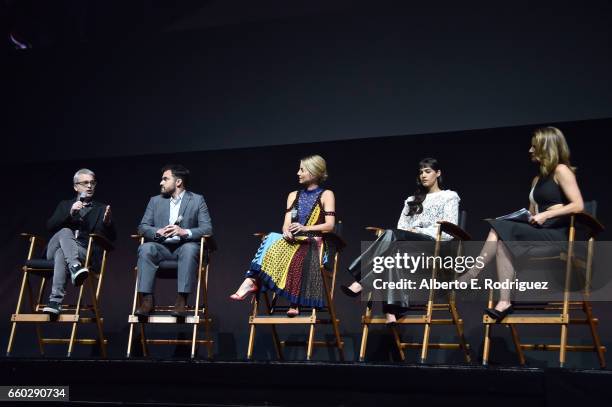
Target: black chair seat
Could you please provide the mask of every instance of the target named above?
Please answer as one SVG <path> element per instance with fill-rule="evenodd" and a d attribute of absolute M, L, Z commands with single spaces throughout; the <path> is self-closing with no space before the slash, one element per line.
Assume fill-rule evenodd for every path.
<path fill-rule="evenodd" d="M 177 278 L 177 274 L 178 260 L 164 260 L 160 262 L 157 274 L 156 275 L 157 278 L 168 279 L 173 279 Z"/>
<path fill-rule="evenodd" d="M 42 259 L 33 259 L 27 260 L 25 265 L 30 268 L 37 269 L 48 269 L 53 270 L 54 266 L 54 260 L 50 260 L 44 259 L 40 258 Z"/>

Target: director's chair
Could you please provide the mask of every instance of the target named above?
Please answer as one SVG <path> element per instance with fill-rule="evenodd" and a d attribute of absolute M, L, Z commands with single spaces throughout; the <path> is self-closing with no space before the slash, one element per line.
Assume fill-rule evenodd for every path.
<path fill-rule="evenodd" d="M 127 358 L 131 356 L 132 345 L 135 325 L 139 325 L 140 335 L 140 340 L 143 356 L 147 357 L 149 354 L 148 345 L 191 345 L 191 359 L 196 357 L 196 344 L 206 345 L 208 358 L 212 359 L 214 341 L 211 337 L 212 318 L 210 316 L 208 304 L 208 276 L 211 258 L 211 252 L 217 248 L 212 236 L 206 235 L 200 239 L 200 250 L 198 267 L 195 306 L 186 306 L 187 312 L 191 314 L 184 317 L 177 317 L 170 315 L 161 315 L 156 312 L 171 312 L 174 307 L 169 305 L 156 305 L 153 314 L 146 318 L 139 318 L 135 313 L 141 295 L 137 292 L 139 275 L 137 267 L 134 267 L 135 278 L 132 311 L 128 318 L 128 322 L 130 326 L 127 351 Z M 183 324 L 192 325 L 192 339 L 148 339 L 144 328 L 149 324 Z M 160 262 L 156 278 L 167 279 L 176 279 L 178 262 L 173 259 Z M 205 334 L 205 339 L 198 339 L 198 328 L 204 324 Z M 144 244 L 144 237 L 140 235 L 131 235 L 132 238 L 138 240 L 140 244 Z"/>
<path fill-rule="evenodd" d="M 390 327 L 401 361 L 405 360 L 404 349 L 421 349 L 420 362 L 425 363 L 429 349 L 441 349 L 450 350 L 459 349 L 463 350 L 466 362 L 471 362 L 470 349 L 464 335 L 463 320 L 459 315 L 456 305 L 456 296 L 454 291 L 449 291 L 447 303 L 439 303 L 435 301 L 435 290 L 433 286 L 429 289 L 427 302 L 411 304 L 407 309 L 407 314 L 397 319 L 397 324 Z M 439 221 L 435 240 L 434 257 L 438 257 L 441 251 L 442 237 L 443 232 L 452 236 L 458 243 L 457 256 L 462 256 L 463 242 L 472 239 L 464 229 L 467 216 L 466 211 L 461 211 L 459 219 L 460 226 L 444 221 Z M 369 292 L 365 313 L 362 316 L 362 336 L 360 348 L 359 360 L 364 362 L 365 358 L 370 325 L 386 325 L 386 318 L 382 315 L 373 315 L 373 304 L 372 293 Z M 434 325 L 454 325 L 459 342 L 455 343 L 430 343 L 431 327 Z M 423 342 L 402 342 L 397 325 L 412 325 L 423 326 Z M 386 230 L 376 227 L 366 227 L 366 229 L 374 232 L 376 237 L 380 237 Z M 431 281 L 435 281 L 438 274 L 438 265 L 435 261 L 431 271 Z M 450 313 L 450 318 L 441 318 L 439 313 Z"/>
<path fill-rule="evenodd" d="M 272 336 L 277 356 L 280 360 L 284 359 L 283 350 L 285 346 L 306 346 L 306 359 L 311 361 L 314 346 L 320 347 L 337 348 L 340 360 L 344 360 L 344 342 L 341 337 L 338 319 L 334 303 L 334 294 L 339 253 L 346 245 L 338 233 L 331 232 L 322 234 L 324 242 L 319 247 L 319 265 L 325 294 L 326 306 L 319 308 L 312 308 L 308 314 L 291 317 L 278 314 L 285 313 L 290 306 L 278 305 L 279 296 L 273 293 L 271 301 L 267 292 L 257 293 L 253 296 L 251 314 L 249 318 L 250 332 L 247 353 L 247 359 L 252 360 L 257 325 L 269 325 L 272 330 Z M 307 341 L 281 341 L 277 332 L 276 325 L 309 325 L 308 337 Z M 315 340 L 315 329 L 316 325 L 331 325 L 335 338 L 332 342 Z M 331 257 L 331 271 L 327 270 L 324 261 L 324 252 L 326 244 L 331 249 L 329 257 Z M 259 304 L 263 295 L 265 306 L 264 312 L 259 312 Z M 267 233 L 255 233 L 254 236 L 259 237 L 263 240 Z M 336 225 L 336 232 L 340 232 L 341 222 Z"/>
<path fill-rule="evenodd" d="M 11 315 L 12 326 L 6 355 L 10 356 L 13 349 L 17 324 L 26 323 L 35 324 L 40 354 L 44 355 L 45 351 L 44 344 L 68 344 L 67 357 L 71 356 L 75 344 L 92 345 L 98 345 L 102 356 L 107 358 L 107 341 L 104 336 L 102 318 L 99 304 L 102 285 L 104 278 L 108 253 L 113 250 L 113 245 L 103 236 L 99 234 L 89 234 L 85 265 L 90 271 L 89 278 L 79 287 L 76 303 L 63 305 L 59 316 L 53 317 L 42 312 L 46 304 L 42 302 L 48 280 L 53 280 L 54 260 L 33 257 L 36 248 L 44 246 L 44 239 L 28 232 L 19 234 L 30 241 L 26 261 L 21 268 L 23 275 L 15 313 Z M 71 332 L 69 338 L 48 338 L 43 336 L 41 326 L 50 323 L 59 323 L 71 325 Z M 77 338 L 77 328 L 78 324 L 96 324 L 97 330 L 97 338 Z M 98 274 L 92 264 L 94 244 L 103 250 Z M 32 274 L 41 277 L 40 284 L 34 297 L 31 279 Z M 31 308 L 26 312 L 22 311 L 26 290 Z M 90 305 L 85 304 L 86 288 L 90 294 Z"/>
<path fill-rule="evenodd" d="M 484 329 L 483 365 L 488 365 L 491 346 L 491 330 L 494 325 L 501 324 L 509 326 L 520 365 L 527 364 L 523 350 L 559 351 L 559 366 L 564 368 L 566 361 L 566 352 L 571 351 L 594 352 L 597 356 L 601 369 L 606 367 L 605 355 L 606 347 L 602 345 L 597 328 L 600 321 L 593 316 L 592 305 L 590 301 L 590 292 L 592 280 L 592 268 L 595 244 L 595 236 L 604 230 L 603 225 L 595 218 L 597 205 L 596 201 L 585 202 L 585 208 L 583 212 L 567 216 L 569 220 L 569 228 L 567 244 L 567 250 L 562 250 L 554 256 L 530 257 L 529 261 L 559 260 L 565 263 L 565 270 L 563 292 L 563 299 L 555 301 L 514 303 L 513 307 L 518 312 L 508 315 L 501 321 L 497 321 L 484 314 L 483 319 Z M 521 343 L 517 329 L 517 325 L 557 325 L 561 327 L 559 344 L 547 344 Z M 594 345 L 568 345 L 568 331 L 569 325 L 588 325 Z M 574 269 L 584 270 L 582 301 L 570 301 L 571 283 Z M 586 257 L 581 258 L 575 253 L 576 234 L 578 226 L 586 232 Z M 494 304 L 493 299 L 493 289 L 489 293 L 487 308 L 492 308 Z M 540 311 L 545 313 L 535 314 L 531 311 Z M 578 318 L 575 313 L 582 313 Z M 572 310 L 574 315 L 570 315 Z"/>

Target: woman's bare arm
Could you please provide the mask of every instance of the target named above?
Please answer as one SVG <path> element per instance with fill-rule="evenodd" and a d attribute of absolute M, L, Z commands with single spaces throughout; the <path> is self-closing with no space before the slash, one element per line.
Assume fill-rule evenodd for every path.
<path fill-rule="evenodd" d="M 290 231 L 289 232 L 289 227 L 291 224 L 291 207 L 293 204 L 297 195 L 297 191 L 293 191 L 288 195 L 287 202 L 286 206 L 287 210 L 284 217 L 284 220 L 282 228 L 283 235 L 286 237 L 291 238 L 293 237 Z"/>
<path fill-rule="evenodd" d="M 534 219 L 537 223 L 541 224 L 548 219 L 560 216 L 581 212 L 584 208 L 584 204 L 582 196 L 576 180 L 575 174 L 565 164 L 559 164 L 555 170 L 554 176 L 561 188 L 563 192 L 569 201 L 569 203 L 564 205 L 556 205 L 552 209 L 542 212 L 534 217 Z"/>
<path fill-rule="evenodd" d="M 529 203 L 529 213 L 530 211 L 531 215 L 535 215 L 536 214 L 536 210 L 535 206 L 531 200 L 530 198 Z M 536 175 L 532 181 L 532 184 L 531 188 L 532 190 L 538 181 L 539 177 L 537 176 Z"/>

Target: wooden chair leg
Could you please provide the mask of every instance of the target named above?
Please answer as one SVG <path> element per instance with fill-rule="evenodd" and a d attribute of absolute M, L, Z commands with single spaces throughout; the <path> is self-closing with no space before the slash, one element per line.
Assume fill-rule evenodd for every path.
<path fill-rule="evenodd" d="M 592 311 L 591 304 L 586 301 L 583 303 L 583 307 L 585 314 L 586 314 L 594 344 L 598 357 L 600 366 L 602 369 L 606 367 L 606 363 L 603 349 L 602 345 L 593 316 Z"/>
<path fill-rule="evenodd" d="M 207 358 L 212 361 L 213 357 L 213 344 L 211 334 L 211 323 L 208 311 L 207 292 L 205 289 L 204 294 L 204 299 L 203 297 L 204 302 L 203 315 L 204 321 L 205 335 L 207 351 Z"/>
<path fill-rule="evenodd" d="M 213 358 L 213 345 L 211 333 L 211 325 L 209 316 L 208 299 L 207 301 L 208 289 L 208 274 L 210 262 L 210 257 L 206 255 L 206 263 L 204 279 L 202 298 L 203 302 L 203 313 L 205 329 L 205 335 L 207 350 L 207 358 L 211 361 Z"/>
<path fill-rule="evenodd" d="M 373 305 L 370 297 L 366 306 L 366 311 L 365 313 L 363 326 L 361 343 L 360 348 L 359 361 L 362 362 L 365 360 L 366 351 L 367 347 L 367 343 L 369 332 L 369 322 L 366 321 L 372 316 L 372 307 Z"/>
<path fill-rule="evenodd" d="M 194 322 L 193 327 L 192 339 L 191 348 L 191 359 L 194 359 L 195 357 L 196 344 L 197 336 L 197 332 L 198 324 Z"/>
<path fill-rule="evenodd" d="M 562 369 L 565 365 L 566 360 L 567 342 L 568 328 L 567 324 L 563 324 L 562 326 L 561 324 L 561 334 L 559 360 L 559 364 Z"/>
<path fill-rule="evenodd" d="M 523 351 L 522 348 L 517 330 L 514 324 L 509 324 L 509 327 L 511 331 L 512 338 L 519 360 L 519 364 L 523 367 L 526 363 L 526 359 Z"/>
<path fill-rule="evenodd" d="M 140 329 L 141 340 L 141 344 L 142 352 L 144 357 L 148 357 L 149 355 L 147 340 L 146 338 L 145 325 L 144 323 L 139 323 Z"/>
<path fill-rule="evenodd" d="M 205 322 L 205 328 L 207 351 L 207 358 L 210 360 L 214 359 L 213 358 L 213 344 L 211 334 L 211 324 L 209 320 L 209 316 L 207 311 L 206 310 L 204 314 Z"/>
<path fill-rule="evenodd" d="M 426 323 L 424 327 L 424 331 L 422 347 L 420 361 L 420 363 L 425 363 L 427 357 L 431 327 L 431 323 Z"/>
<path fill-rule="evenodd" d="M 559 352 L 559 363 L 562 368 L 565 366 L 567 346 L 568 327 L 569 317 L 570 281 L 571 283 L 572 264 L 574 257 L 575 222 L 575 217 L 572 216 L 570 222 L 566 266 L 562 314 L 565 323 L 561 325 L 560 351 Z"/>
<path fill-rule="evenodd" d="M 341 338 L 339 325 L 338 321 L 335 317 L 335 313 L 334 311 L 334 315 L 332 318 L 332 326 L 334 331 L 336 343 L 336 346 L 338 350 L 338 353 L 340 361 L 344 361 L 345 360 L 344 351 L 344 345 Z"/>
<path fill-rule="evenodd" d="M 38 309 L 38 304 L 41 302 L 35 302 L 34 299 L 31 285 L 29 278 L 26 283 L 29 301 L 30 303 L 30 309 L 32 313 L 36 313 Z M 40 324 L 36 323 L 35 326 L 40 355 L 44 357 L 44 343 Z M 39 288 L 39 295 L 44 281 L 44 277 L 41 283 L 41 288 Z"/>
<path fill-rule="evenodd" d="M 483 350 L 483 354 L 482 365 L 487 367 L 489 358 L 491 342 L 490 333 L 491 335 L 491 325 L 486 323 L 485 328 L 484 339 Z"/>
<path fill-rule="evenodd" d="M 201 289 L 202 289 L 202 270 L 204 255 L 203 240 L 200 244 L 199 259 L 197 274 L 196 297 L 194 308 L 194 318 L 195 320 L 192 329 L 191 354 L 191 359 L 195 359 L 196 350 L 197 332 L 199 325 L 199 321 L 197 321 L 199 313 Z"/>
<path fill-rule="evenodd" d="M 314 341 L 315 325 L 315 323 L 311 323 L 310 326 L 308 339 L 307 352 L 307 361 L 310 361 L 312 357 Z M 316 311 L 313 307 L 311 316 L 312 315 L 313 319 L 316 319 Z"/>
<path fill-rule="evenodd" d="M 72 325 L 67 357 L 71 356 L 73 350 L 76 337 L 77 326 L 78 322 L 74 322 Z M 80 312 L 80 307 L 82 300 L 84 288 L 84 284 L 80 287 L 75 310 L 75 315 L 78 316 Z"/>
<path fill-rule="evenodd" d="M 396 326 L 390 326 L 393 335 L 396 346 L 402 362 L 405 361 L 405 354 L 402 347 L 401 337 L 400 336 L 398 330 Z"/>
<path fill-rule="evenodd" d="M 491 341 L 491 324 L 485 324 L 485 328 L 483 348 L 483 356 L 482 365 L 487 367 L 490 353 Z M 493 305 L 493 290 L 490 290 L 488 296 L 487 307 L 492 309 Z"/>
<path fill-rule="evenodd" d="M 250 325 L 250 329 L 248 345 L 247 352 L 247 359 L 252 361 L 253 353 L 255 336 L 256 332 L 256 328 L 255 324 L 251 323 Z M 251 314 L 253 318 L 257 316 L 257 312 L 258 304 L 257 296 L 254 296 L 252 300 L 253 307 L 252 310 L 252 314 Z"/>
<path fill-rule="evenodd" d="M 138 273 L 137 268 L 134 268 L 135 280 L 133 299 L 132 309 L 131 314 L 132 319 L 135 315 L 136 308 L 139 297 L 137 290 L 138 282 Z M 126 353 L 128 359 L 131 354 L 132 345 L 134 330 L 134 323 L 130 323 L 130 327 L 128 341 L 127 351 Z"/>
<path fill-rule="evenodd" d="M 367 347 L 367 342 L 369 331 L 369 323 L 365 322 L 364 321 L 362 332 L 362 336 L 361 340 L 359 357 L 359 361 L 362 362 L 365 360 L 365 356 Z"/>
<path fill-rule="evenodd" d="M 321 263 L 320 267 L 322 272 L 321 274 L 328 307 L 328 310 L 331 321 L 336 343 L 336 346 L 338 350 L 340 360 L 344 362 L 344 352 L 342 339 L 341 337 L 335 310 L 335 307 L 328 282 L 327 283 L 326 277 L 324 271 L 324 267 Z M 337 263 L 337 255 L 335 260 Z"/>
<path fill-rule="evenodd" d="M 464 322 L 460 320 L 459 315 L 453 298 L 450 301 L 449 307 L 459 340 L 460 340 L 460 345 L 464 353 L 465 359 L 467 363 L 471 363 L 471 354 L 469 346 L 464 335 L 463 323 Z"/>
<path fill-rule="evenodd" d="M 96 295 L 97 290 L 94 289 L 93 281 L 88 277 L 89 289 L 97 327 L 99 344 L 101 352 L 102 357 L 107 358 L 107 351 L 102 322 L 98 301 Z"/>
<path fill-rule="evenodd" d="M 28 277 L 28 273 L 27 273 L 24 268 L 23 273 L 22 283 L 21 285 L 17 304 L 15 313 L 17 316 L 20 312 L 26 287 Z M 10 356 L 11 352 L 12 352 L 17 323 L 13 321 L 11 328 L 11 332 L 9 338 L 6 355 Z"/>
<path fill-rule="evenodd" d="M 271 327 L 273 342 L 277 356 L 278 360 L 283 360 L 284 356 L 280 339 L 277 332 L 276 325 L 272 324 Z M 267 293 L 263 293 L 265 302 L 266 308 L 268 315 L 272 315 L 273 311 L 273 308 L 268 297 Z"/>
<path fill-rule="evenodd" d="M 130 323 L 128 341 L 126 356 L 128 358 L 130 358 L 131 354 L 131 350 L 133 337 L 134 325 L 133 323 Z"/>

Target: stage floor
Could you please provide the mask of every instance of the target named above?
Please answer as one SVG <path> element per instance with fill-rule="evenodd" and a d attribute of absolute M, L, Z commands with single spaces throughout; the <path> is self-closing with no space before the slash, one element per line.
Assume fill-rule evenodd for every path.
<path fill-rule="evenodd" d="M 129 360 L 2 358 L 0 362 L 0 385 L 70 385 L 70 401 L 88 405 L 152 405 L 275 406 L 287 405 L 302 406 L 377 406 L 423 403 L 428 406 L 439 405 L 447 406 L 468 403 L 491 403 L 495 406 L 556 406 L 598 401 L 608 405 L 612 399 L 612 371 L 593 370 L 487 367 L 468 365 L 418 365 L 365 363 L 277 362 L 247 362 L 155 360 L 151 359 Z"/>

